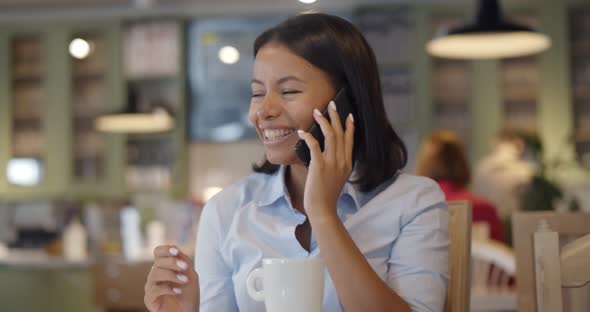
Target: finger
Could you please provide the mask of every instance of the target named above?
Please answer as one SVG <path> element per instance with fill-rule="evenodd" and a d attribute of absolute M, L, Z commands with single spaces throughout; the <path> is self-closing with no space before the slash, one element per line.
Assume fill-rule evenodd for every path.
<path fill-rule="evenodd" d="M 149 279 L 149 284 L 152 285 L 162 283 L 164 282 L 176 285 L 185 285 L 190 281 L 190 277 L 188 275 L 167 269 L 164 269 L 156 267 L 151 271 Z"/>
<path fill-rule="evenodd" d="M 328 106 L 329 107 L 328 111 L 330 118 L 331 123 L 335 136 L 335 147 L 336 155 L 343 155 L 344 142 L 343 133 L 344 133 L 341 120 L 339 115 L 337 111 L 337 108 L 334 101 L 331 101 Z"/>
<path fill-rule="evenodd" d="M 329 121 L 321 114 L 319 110 L 315 109 L 313 114 L 315 121 L 319 124 L 321 129 L 324 136 L 324 153 L 329 159 L 333 159 L 335 152 L 335 134 Z"/>
<path fill-rule="evenodd" d="M 346 119 L 346 128 L 344 136 L 344 141 L 346 160 L 347 164 L 352 168 L 353 149 L 354 145 L 354 118 L 352 114 L 350 113 Z"/>
<path fill-rule="evenodd" d="M 186 268 L 192 267 L 192 260 L 189 256 L 184 253 L 175 245 L 162 245 L 154 248 L 154 258 L 156 259 L 164 257 L 171 257 L 176 258 L 181 261 L 179 263 L 180 267 L 186 266 Z"/>
<path fill-rule="evenodd" d="M 298 130 L 297 132 L 300 139 L 304 140 L 310 151 L 310 159 L 311 157 L 310 163 L 321 161 L 322 155 L 322 153 L 319 144 L 315 138 L 309 133 L 302 130 Z"/>
<path fill-rule="evenodd" d="M 177 257 L 161 257 L 154 260 L 154 267 L 158 267 L 158 268 L 171 270 L 179 272 L 188 271 L 190 267 L 190 263 Z"/>
<path fill-rule="evenodd" d="M 153 253 L 155 258 L 162 257 L 170 257 L 177 256 L 182 253 L 181 252 L 179 248 L 175 245 L 162 245 L 155 248 L 154 249 Z"/>
<path fill-rule="evenodd" d="M 171 285 L 165 284 L 161 284 L 157 285 L 153 285 L 145 295 L 144 299 L 144 303 L 149 307 L 155 304 L 155 302 L 163 296 L 168 295 L 176 296 L 177 295 L 182 294 L 182 289 L 179 287 L 175 287 Z"/>

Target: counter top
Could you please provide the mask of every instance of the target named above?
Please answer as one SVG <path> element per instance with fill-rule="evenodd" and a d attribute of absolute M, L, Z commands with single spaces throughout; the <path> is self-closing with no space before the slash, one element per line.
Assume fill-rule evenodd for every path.
<path fill-rule="evenodd" d="M 0 256 L 0 268 L 4 267 L 34 269 L 74 269 L 78 268 L 82 269 L 89 268 L 93 262 L 92 259 L 88 259 L 79 261 L 68 260 L 62 257 L 49 255 L 42 250 L 32 249 L 10 249 L 5 253 Z"/>

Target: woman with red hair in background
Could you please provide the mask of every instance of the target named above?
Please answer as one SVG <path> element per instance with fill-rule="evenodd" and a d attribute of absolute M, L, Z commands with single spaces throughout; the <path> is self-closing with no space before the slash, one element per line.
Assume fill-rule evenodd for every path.
<path fill-rule="evenodd" d="M 472 204 L 473 223 L 485 222 L 489 225 L 490 233 L 490 238 L 499 241 L 504 242 L 504 234 L 501 221 L 500 221 L 496 207 L 489 202 L 472 194 L 468 189 L 471 175 L 468 162 L 461 142 L 457 135 L 452 131 L 448 130 L 439 130 L 432 133 L 422 144 L 419 150 L 417 165 L 417 174 L 431 178 L 438 182 L 446 197 L 446 201 L 467 200 Z"/>

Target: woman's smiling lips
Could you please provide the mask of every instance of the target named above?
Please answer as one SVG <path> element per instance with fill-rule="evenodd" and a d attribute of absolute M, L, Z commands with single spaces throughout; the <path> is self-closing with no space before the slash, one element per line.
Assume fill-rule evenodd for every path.
<path fill-rule="evenodd" d="M 287 140 L 296 133 L 296 130 L 291 128 L 260 128 L 263 137 L 263 141 L 265 145 L 272 145 L 279 144 Z"/>

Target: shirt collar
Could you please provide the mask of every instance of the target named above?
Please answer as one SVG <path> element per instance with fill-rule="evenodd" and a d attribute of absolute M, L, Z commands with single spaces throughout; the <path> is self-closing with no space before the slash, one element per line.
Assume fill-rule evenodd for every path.
<path fill-rule="evenodd" d="M 258 204 L 262 206 L 266 206 L 270 205 L 274 203 L 282 197 L 286 198 L 288 193 L 285 181 L 286 167 L 285 165 L 281 165 L 278 170 L 269 177 L 266 188 L 262 192 L 259 199 Z M 360 209 L 359 194 L 356 189 L 350 182 L 346 182 L 340 194 L 340 198 L 344 195 L 350 196 L 354 202 L 356 210 Z"/>

